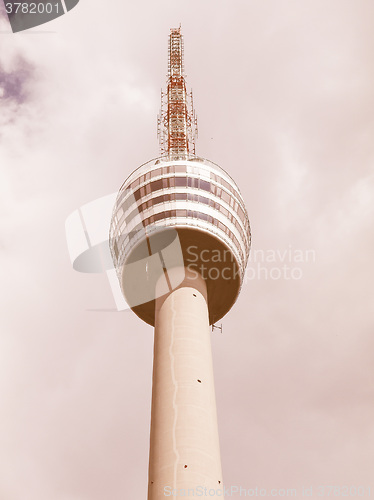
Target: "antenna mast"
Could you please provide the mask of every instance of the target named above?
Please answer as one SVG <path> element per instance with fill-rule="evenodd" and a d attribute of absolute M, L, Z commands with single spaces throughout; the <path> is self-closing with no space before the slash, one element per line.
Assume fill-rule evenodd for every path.
<path fill-rule="evenodd" d="M 193 105 L 192 91 L 188 93 L 186 89 L 186 85 L 184 69 L 184 50 L 183 37 L 181 33 L 181 27 L 171 30 L 169 37 L 167 92 L 161 91 L 161 109 L 158 118 L 158 135 L 161 155 L 173 159 L 184 159 L 190 155 L 195 155 L 195 140 L 197 136 L 197 121 Z"/>

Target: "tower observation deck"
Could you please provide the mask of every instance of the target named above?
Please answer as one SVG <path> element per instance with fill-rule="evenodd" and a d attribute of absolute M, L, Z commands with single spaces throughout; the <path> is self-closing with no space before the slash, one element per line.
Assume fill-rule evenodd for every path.
<path fill-rule="evenodd" d="M 140 166 L 125 181 L 119 191 L 114 209 L 110 231 L 110 248 L 124 296 L 132 310 L 147 323 L 155 327 L 154 361 L 148 499 L 153 500 L 163 499 L 169 490 L 203 487 L 223 489 L 217 426 L 209 327 L 228 312 L 238 297 L 243 280 L 250 249 L 250 226 L 244 202 L 236 184 L 227 172 L 214 163 L 195 154 L 197 125 L 191 92 L 187 93 L 184 69 L 184 49 L 181 28 L 170 30 L 169 41 L 167 91 L 161 93 L 161 111 L 158 118 L 158 133 L 161 156 Z"/>

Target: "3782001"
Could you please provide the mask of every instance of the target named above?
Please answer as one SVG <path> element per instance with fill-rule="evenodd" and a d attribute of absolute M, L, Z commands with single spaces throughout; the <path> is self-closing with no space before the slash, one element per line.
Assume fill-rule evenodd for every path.
<path fill-rule="evenodd" d="M 35 3 L 15 2 L 11 3 L 9 2 L 5 4 L 7 14 L 15 14 L 19 13 L 28 14 L 44 14 L 42 13 L 50 14 L 54 13 L 59 14 L 60 3 Z"/>

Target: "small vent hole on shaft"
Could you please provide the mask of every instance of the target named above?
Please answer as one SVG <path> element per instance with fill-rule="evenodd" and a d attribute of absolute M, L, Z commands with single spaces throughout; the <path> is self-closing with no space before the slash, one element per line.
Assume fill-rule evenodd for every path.
<path fill-rule="evenodd" d="M 199 379 L 196 380 L 200 383 L 201 383 L 201 380 Z"/>
<path fill-rule="evenodd" d="M 189 466 L 185 465 L 184 464 L 184 468 L 187 468 Z"/>

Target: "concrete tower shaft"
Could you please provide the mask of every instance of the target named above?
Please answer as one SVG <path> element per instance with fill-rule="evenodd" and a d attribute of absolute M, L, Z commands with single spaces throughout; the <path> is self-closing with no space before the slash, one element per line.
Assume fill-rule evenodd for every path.
<path fill-rule="evenodd" d="M 169 279 L 173 281 L 173 274 L 184 275 L 184 280 L 176 290 L 156 300 L 156 312 L 151 424 L 148 496 L 149 500 L 160 500 L 165 498 L 168 489 L 186 490 L 203 486 L 208 489 L 221 490 L 223 485 L 221 468 L 212 361 L 208 315 L 206 282 L 203 278 L 174 267 L 169 273 Z"/>

